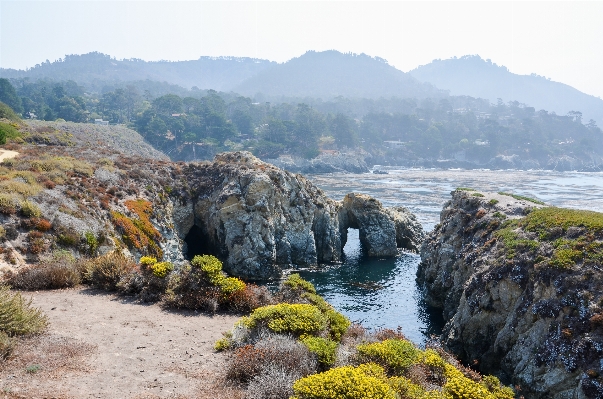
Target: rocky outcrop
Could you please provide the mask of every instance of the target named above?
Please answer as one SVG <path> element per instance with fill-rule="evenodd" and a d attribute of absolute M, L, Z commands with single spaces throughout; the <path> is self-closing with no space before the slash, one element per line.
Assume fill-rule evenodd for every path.
<path fill-rule="evenodd" d="M 124 251 L 136 260 L 148 255 L 179 265 L 196 254 L 212 254 L 223 260 L 225 270 L 236 276 L 252 279 L 278 278 L 284 269 L 340 262 L 348 228 L 361 228 L 363 242 L 371 256 L 394 256 L 398 246 L 412 250 L 422 231 L 416 221 L 402 211 L 386 209 L 377 201 L 364 196 L 352 206 L 330 199 L 307 179 L 263 162 L 247 152 L 225 153 L 216 156 L 214 162 L 192 163 L 174 163 L 154 158 L 152 153 L 139 158 L 128 153 L 138 140 L 132 141 L 121 153 L 109 147 L 92 148 L 86 138 L 89 127 L 71 130 L 69 134 L 51 127 L 31 131 L 29 136 L 41 140 L 48 135 L 73 141 L 73 145 L 50 145 L 43 147 L 29 144 L 13 145 L 19 156 L 3 163 L 4 173 L 0 188 L 0 268 L 12 272 L 29 264 L 37 262 L 57 249 L 69 251 L 75 257 L 95 256 L 114 250 Z M 408 240 L 397 239 L 410 232 L 416 233 Z"/>
<path fill-rule="evenodd" d="M 422 239 L 422 229 L 410 213 L 402 209 L 386 209 L 377 200 L 361 194 L 350 194 L 341 202 L 331 200 L 306 179 L 263 162 L 246 152 L 218 154 L 213 163 L 187 165 L 183 171 L 185 185 L 178 194 L 181 204 L 174 208 L 174 226 L 184 240 L 194 226 L 199 232 L 195 242 L 188 241 L 189 247 L 193 245 L 203 246 L 205 251 L 225 260 L 225 269 L 234 275 L 250 278 L 270 278 L 280 276 L 283 269 L 295 266 L 307 266 L 341 261 L 348 228 L 359 228 L 361 240 L 369 256 L 393 256 L 397 254 L 398 241 L 403 248 L 415 250 L 417 242 Z"/>
<path fill-rule="evenodd" d="M 442 309 L 447 322 L 441 339 L 445 345 L 467 363 L 474 364 L 483 372 L 498 374 L 521 387 L 521 394 L 528 398 L 603 398 L 603 380 L 600 376 L 603 371 L 603 267 L 603 214 L 592 212 L 544 207 L 521 197 L 456 190 L 441 213 L 441 221 L 421 245 L 422 262 L 418 271 L 418 280 L 424 287 L 428 304 Z"/>
<path fill-rule="evenodd" d="M 345 153 L 335 152 L 331 154 L 325 153 L 315 158 L 310 160 L 298 157 L 286 156 L 281 156 L 275 159 L 265 159 L 265 161 L 285 170 L 296 173 L 312 174 L 333 173 L 366 173 L 370 171 L 365 159 L 370 154 L 363 152 L 357 152 Z"/>

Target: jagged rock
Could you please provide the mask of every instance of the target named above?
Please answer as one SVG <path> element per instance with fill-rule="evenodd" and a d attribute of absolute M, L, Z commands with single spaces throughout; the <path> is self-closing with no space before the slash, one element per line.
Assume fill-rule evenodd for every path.
<path fill-rule="evenodd" d="M 381 203 L 375 199 L 365 194 L 350 193 L 344 197 L 341 211 L 340 222 L 345 228 L 350 227 L 358 229 L 359 233 L 360 241 L 366 250 L 369 256 L 394 256 L 397 254 L 396 235 L 396 226 L 392 217 L 389 213 L 385 211 Z"/>
<path fill-rule="evenodd" d="M 425 288 L 427 303 L 441 309 L 447 322 L 442 337 L 442 342 L 465 362 L 478 365 L 480 371 L 497 374 L 520 386 L 525 398 L 603 398 L 603 386 L 599 377 L 603 355 L 603 330 L 597 320 L 603 320 L 602 300 L 603 274 L 599 258 L 603 240 L 603 231 L 568 225 L 530 228 L 512 221 L 526 217 L 536 223 L 543 220 L 546 211 L 557 212 L 556 208 L 539 209 L 541 205 L 504 195 L 456 190 L 441 213 L 441 222 L 427 237 L 421 247 L 422 262 L 417 272 L 418 280 Z M 555 262 L 556 251 L 567 245 L 580 247 L 586 241 L 591 242 L 593 252 L 585 252 L 562 268 Z M 575 220 L 603 217 L 593 214 L 579 214 Z M 571 215 L 564 211 L 562 220 L 572 220 Z M 545 220 L 556 220 L 558 213 Z"/>
<path fill-rule="evenodd" d="M 412 214 L 406 207 L 393 207 L 385 209 L 394 222 L 396 233 L 396 244 L 398 248 L 404 248 L 413 251 L 418 252 L 425 236 L 422 226 L 414 214 Z"/>
<path fill-rule="evenodd" d="M 402 210 L 387 210 L 378 201 L 362 194 L 349 194 L 342 203 L 329 199 L 317 187 L 300 175 L 293 174 L 261 161 L 248 152 L 220 153 L 211 164 L 189 164 L 183 172 L 188 186 L 181 205 L 174 221 L 180 236 L 189 228 L 191 219 L 200 231 L 200 236 L 195 245 L 204 245 L 207 252 L 212 253 L 225 260 L 225 269 L 234 275 L 250 278 L 268 278 L 280 276 L 283 269 L 294 266 L 307 266 L 341 261 L 348 228 L 359 228 L 361 241 L 370 256 L 393 256 L 397 254 L 397 237 L 402 247 L 413 250 L 422 238 L 422 230 L 416 221 Z M 188 201 L 194 205 L 188 207 Z"/>

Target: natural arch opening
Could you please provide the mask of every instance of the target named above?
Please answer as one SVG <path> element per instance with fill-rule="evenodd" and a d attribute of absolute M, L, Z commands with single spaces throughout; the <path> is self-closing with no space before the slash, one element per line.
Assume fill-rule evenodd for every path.
<path fill-rule="evenodd" d="M 186 236 L 184 240 L 187 245 L 187 250 L 185 255 L 185 259 L 192 260 L 194 256 L 199 255 L 211 255 L 218 256 L 218 252 L 212 246 L 208 237 L 204 234 L 203 230 L 196 225 L 193 225 L 189 232 Z"/>
<path fill-rule="evenodd" d="M 357 260 L 355 261 L 359 261 L 363 254 L 363 250 L 362 245 L 360 241 L 359 230 L 356 228 L 349 227 L 347 230 L 345 246 L 343 248 L 343 257 L 346 262 Z"/>

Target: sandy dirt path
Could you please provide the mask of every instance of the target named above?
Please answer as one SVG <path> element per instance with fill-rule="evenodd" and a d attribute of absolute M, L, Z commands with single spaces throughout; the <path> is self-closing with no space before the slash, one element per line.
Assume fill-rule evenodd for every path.
<path fill-rule="evenodd" d="M 139 304 L 129 299 L 90 289 L 63 290 L 24 293 L 25 297 L 33 297 L 33 305 L 42 309 L 49 319 L 49 330 L 44 336 L 22 341 L 9 361 L 0 364 L 0 398 L 7 394 L 9 398 L 206 398 L 225 397 L 221 389 L 221 370 L 226 359 L 224 355 L 214 352 L 213 343 L 222 336 L 222 332 L 230 330 L 238 317 L 228 315 L 210 315 L 193 312 L 165 312 L 156 304 L 151 305 Z M 229 392 L 226 397 L 236 398 L 238 392 Z"/>
<path fill-rule="evenodd" d="M 15 151 L 6 150 L 0 149 L 0 162 L 4 161 L 2 160 L 13 158 L 20 154 L 19 153 Z"/>

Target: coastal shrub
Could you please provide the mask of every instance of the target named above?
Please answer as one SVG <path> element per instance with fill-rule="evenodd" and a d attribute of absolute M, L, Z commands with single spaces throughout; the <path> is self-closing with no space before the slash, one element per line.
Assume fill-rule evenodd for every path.
<path fill-rule="evenodd" d="M 252 378 L 247 388 L 247 397 L 255 399 L 289 399 L 293 394 L 293 384 L 300 376 L 287 371 L 279 367 L 271 365 L 265 369 L 258 375 Z"/>
<path fill-rule="evenodd" d="M 462 187 L 458 187 L 457 186 L 456 191 L 476 191 L 476 190 L 472 188 Z"/>
<path fill-rule="evenodd" d="M 23 298 L 20 293 L 13 293 L 7 286 L 0 286 L 0 332 L 3 332 L 10 337 L 18 335 L 36 334 L 41 332 L 47 327 L 47 319 L 40 310 L 31 306 L 31 300 L 28 301 Z"/>
<path fill-rule="evenodd" d="M 237 349 L 227 365 L 226 372 L 226 377 L 228 381 L 247 383 L 253 378 L 261 374 L 269 367 L 275 367 L 299 378 L 309 375 L 316 372 L 317 366 L 316 357 L 302 344 L 293 338 L 288 336 L 269 335 L 259 340 L 253 345 L 246 345 Z"/>
<path fill-rule="evenodd" d="M 290 399 L 359 399 L 363 398 L 384 399 L 396 399 L 396 394 L 392 388 L 388 385 L 383 368 L 374 364 L 363 364 L 357 367 L 347 366 L 330 369 L 322 373 L 316 374 L 300 379 L 293 384 L 294 395 Z"/>
<path fill-rule="evenodd" d="M 38 218 L 40 217 L 42 213 L 38 205 L 30 201 L 25 200 L 21 202 L 21 213 L 26 217 L 33 217 Z"/>
<path fill-rule="evenodd" d="M 591 211 L 570 209 L 551 207 L 546 207 L 533 210 L 529 215 L 522 219 L 519 223 L 525 230 L 542 234 L 546 234 L 548 229 L 559 227 L 565 230 L 571 227 L 584 227 L 590 232 L 600 235 L 603 234 L 603 213 Z"/>
<path fill-rule="evenodd" d="M 4 227 L 2 226 L 0 226 L 0 243 L 6 236 L 6 231 Z"/>
<path fill-rule="evenodd" d="M 209 255 L 196 255 L 191 262 L 191 265 L 200 268 L 200 270 L 204 272 L 210 284 L 216 287 L 218 287 L 221 293 L 224 297 L 228 297 L 238 291 L 241 291 L 245 289 L 245 283 L 240 279 L 232 277 L 226 277 L 222 271 L 222 264 L 216 257 Z"/>
<path fill-rule="evenodd" d="M 309 336 L 302 336 L 300 340 L 308 349 L 310 352 L 315 354 L 320 365 L 326 368 L 332 366 L 335 362 L 336 358 L 336 354 L 338 343 L 334 341 L 325 338 Z"/>
<path fill-rule="evenodd" d="M 8 215 L 16 214 L 19 208 L 20 204 L 20 197 L 13 193 L 0 193 L 0 213 Z"/>
<path fill-rule="evenodd" d="M 25 290 L 34 290 L 57 289 L 73 287 L 79 285 L 82 280 L 82 272 L 81 263 L 76 261 L 70 253 L 61 251 L 55 254 L 50 259 L 46 259 L 35 265 L 31 265 L 21 269 L 15 274 L 9 278 L 8 283 L 14 288 Z"/>
<path fill-rule="evenodd" d="M 95 254 L 98 248 L 99 242 L 98 244 L 98 240 L 92 231 L 88 231 L 84 233 L 84 237 L 86 244 L 86 252 L 91 256 Z"/>
<path fill-rule="evenodd" d="M 0 192 L 11 193 L 18 194 L 24 197 L 29 197 L 37 195 L 41 190 L 42 192 L 42 187 L 36 183 L 32 184 L 17 180 L 5 180 L 0 182 Z"/>
<path fill-rule="evenodd" d="M 551 259 L 548 263 L 552 266 L 560 268 L 568 268 L 572 266 L 577 262 L 581 260 L 583 256 L 583 252 L 581 251 L 569 248 L 561 248 L 555 250 Z"/>
<path fill-rule="evenodd" d="M 272 297 L 266 288 L 254 286 L 249 286 L 240 279 L 226 276 L 222 269 L 222 263 L 216 257 L 208 255 L 196 255 L 190 264 L 180 268 L 177 273 L 171 275 L 164 300 L 165 306 L 170 307 L 207 310 L 215 313 L 219 306 L 237 311 L 248 312 L 259 307 L 272 303 Z"/>
<path fill-rule="evenodd" d="M 231 294 L 228 300 L 228 304 L 232 310 L 243 313 L 248 313 L 260 307 L 270 305 L 274 303 L 272 295 L 266 286 L 259 286 L 252 284 L 246 284 L 244 290 L 238 290 Z"/>
<path fill-rule="evenodd" d="M 397 339 L 389 339 L 380 342 L 357 345 L 358 357 L 361 362 L 373 362 L 379 364 L 387 369 L 389 373 L 397 375 L 403 374 L 410 366 L 418 361 L 421 354 L 420 350 L 418 349 L 409 341 Z"/>
<path fill-rule="evenodd" d="M 174 270 L 174 267 L 172 263 L 168 262 L 158 262 L 149 266 L 150 269 L 155 277 L 161 278 L 165 278 L 170 272 Z"/>
<path fill-rule="evenodd" d="M 1 361 L 6 359 L 11 354 L 14 347 L 14 343 L 12 339 L 8 336 L 8 334 L 2 331 L 0 331 L 0 363 L 2 362 Z"/>
<path fill-rule="evenodd" d="M 318 295 L 314 286 L 309 282 L 305 280 L 298 274 L 291 274 L 283 283 L 278 298 L 282 301 L 290 303 L 308 303 L 315 306 L 327 317 L 328 323 L 329 333 L 332 339 L 339 342 L 344 334 L 351 324 L 348 318 L 335 310 L 322 296 Z"/>
<path fill-rule="evenodd" d="M 493 206 L 499 203 L 499 200 L 495 199 L 490 199 L 488 202 L 489 205 Z"/>
<path fill-rule="evenodd" d="M 516 396 L 511 388 L 502 386 L 496 377 L 487 377 L 478 382 L 472 380 L 464 376 L 462 372 L 450 364 L 446 364 L 446 370 L 445 372 L 447 380 L 443 390 L 447 397 L 453 399 L 512 399 Z"/>
<path fill-rule="evenodd" d="M 127 200 L 124 204 L 128 210 L 137 216 L 137 218 L 131 218 L 119 212 L 115 211 L 111 211 L 111 218 L 114 225 L 121 231 L 123 242 L 130 247 L 159 259 L 163 258 L 163 252 L 156 241 L 161 240 L 161 235 L 149 220 L 153 213 L 151 202 L 141 199 L 136 200 Z"/>
<path fill-rule="evenodd" d="M 120 280 L 136 269 L 136 265 L 120 252 L 116 251 L 90 260 L 87 264 L 85 278 L 92 286 L 107 290 L 114 290 L 118 288 L 118 284 Z"/>
<path fill-rule="evenodd" d="M 270 330 L 277 333 L 291 333 L 299 336 L 304 335 L 314 335 L 321 331 L 326 329 L 328 321 L 324 314 L 315 305 L 305 304 L 293 304 L 282 303 L 278 304 L 265 306 L 254 310 L 251 315 L 242 319 L 242 324 L 247 328 L 252 329 L 265 326 Z"/>
<path fill-rule="evenodd" d="M 477 193 L 473 193 L 472 196 L 477 197 L 484 197 L 484 195 L 480 193 L 476 192 Z"/>

